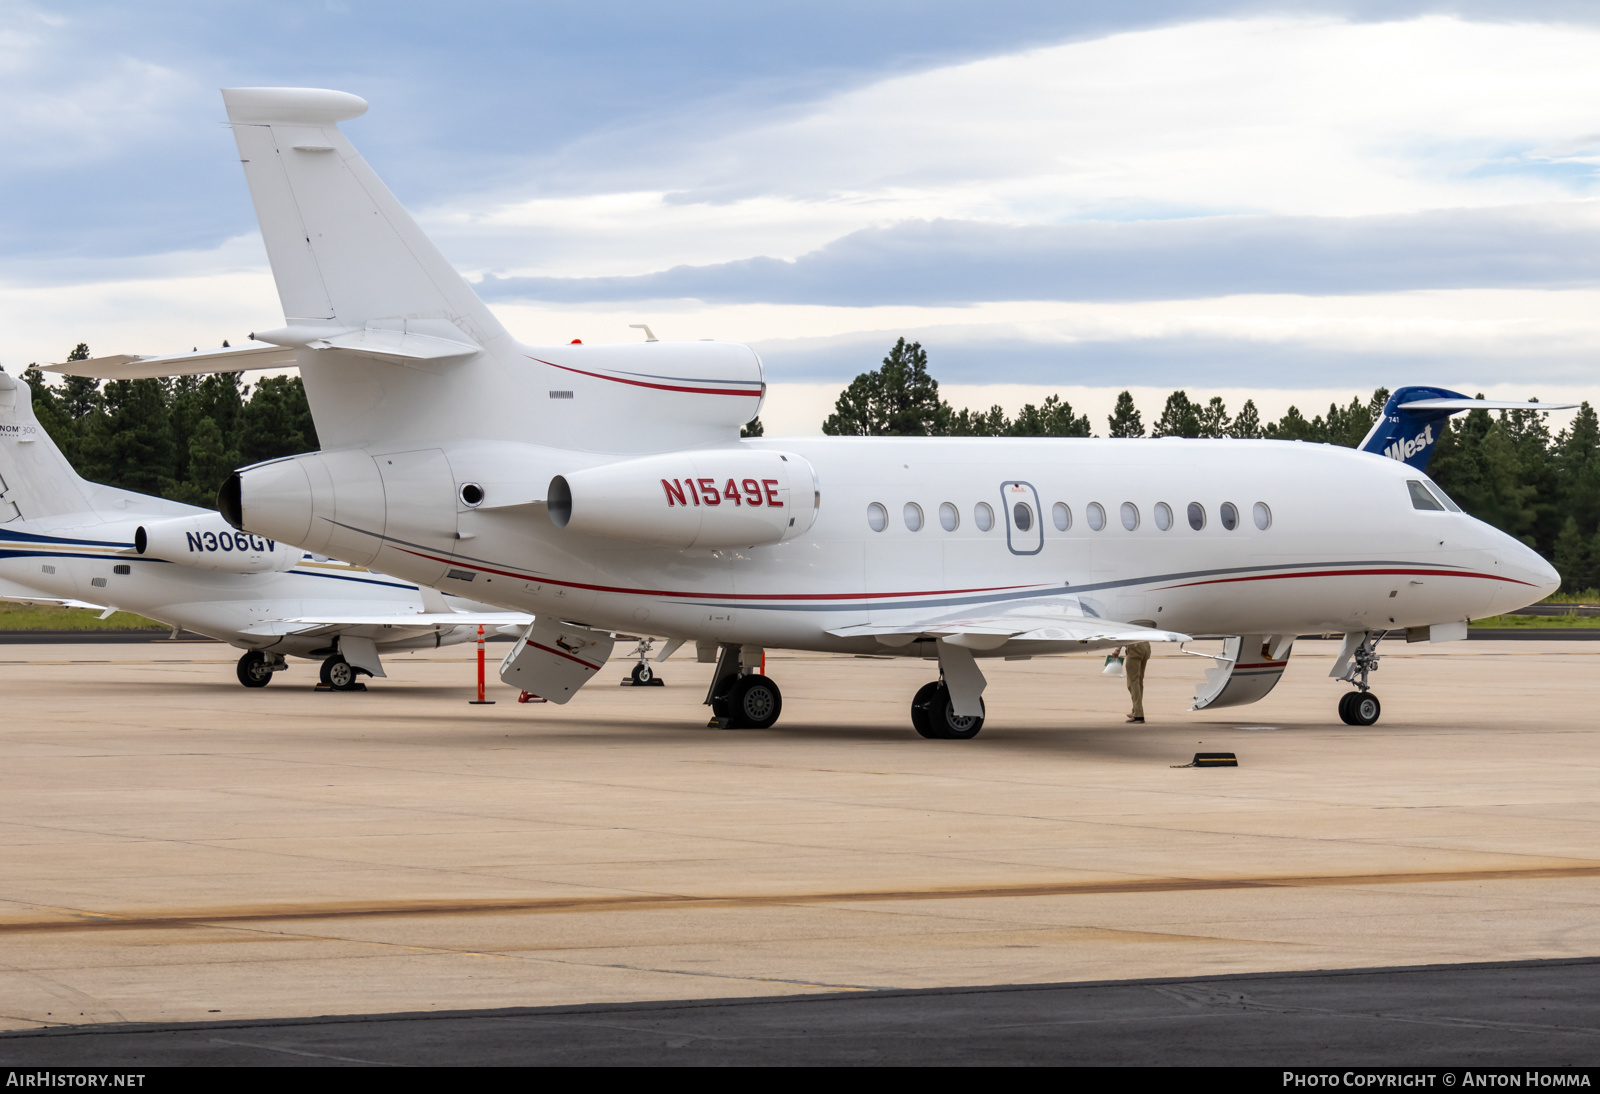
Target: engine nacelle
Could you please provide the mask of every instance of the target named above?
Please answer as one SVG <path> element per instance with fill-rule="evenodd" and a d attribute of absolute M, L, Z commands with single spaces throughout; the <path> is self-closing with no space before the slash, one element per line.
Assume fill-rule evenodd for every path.
<path fill-rule="evenodd" d="M 283 572 L 291 569 L 303 556 L 303 550 L 260 536 L 235 530 L 217 513 L 148 522 L 137 527 L 134 534 L 134 546 L 138 554 L 188 566 L 233 573 Z"/>
<path fill-rule="evenodd" d="M 581 533 L 668 547 L 714 549 L 772 545 L 805 533 L 815 520 L 820 494 L 814 468 L 801 456 L 764 449 L 741 448 L 685 451 L 618 462 L 554 477 L 548 489 L 549 517 L 557 527 Z"/>

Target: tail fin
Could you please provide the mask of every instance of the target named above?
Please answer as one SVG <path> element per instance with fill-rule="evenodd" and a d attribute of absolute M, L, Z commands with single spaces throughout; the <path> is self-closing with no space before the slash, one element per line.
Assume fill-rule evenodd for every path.
<path fill-rule="evenodd" d="M 367 103 L 356 96 L 337 91 L 285 88 L 242 88 L 222 91 L 290 330 L 307 327 L 311 336 L 368 329 L 398 330 L 450 339 L 448 328 L 380 322 L 406 319 L 454 325 L 480 346 L 505 334 L 502 327 L 340 132 L 336 123 L 365 114 Z"/>
<path fill-rule="evenodd" d="M 32 390 L 27 383 L 0 372 L 0 524 L 91 510 L 89 485 L 77 475 L 58 447 L 39 424 L 32 409 Z"/>
<path fill-rule="evenodd" d="M 1392 393 L 1371 430 L 1360 446 L 1361 450 L 1399 460 L 1420 471 L 1424 470 L 1441 435 L 1443 425 L 1449 417 L 1459 412 L 1480 409 L 1521 409 L 1545 411 L 1572 408 L 1577 404 L 1563 404 L 1475 399 L 1447 389 L 1417 386 L 1401 387 Z"/>
<path fill-rule="evenodd" d="M 0 371 L 0 524 L 77 514 L 108 520 L 125 519 L 130 516 L 157 514 L 175 516 L 206 512 L 193 506 L 94 483 L 80 477 L 33 413 L 31 385 Z"/>

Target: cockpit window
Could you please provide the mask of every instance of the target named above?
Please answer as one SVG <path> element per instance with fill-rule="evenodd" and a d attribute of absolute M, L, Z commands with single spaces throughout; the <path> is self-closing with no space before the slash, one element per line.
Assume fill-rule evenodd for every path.
<path fill-rule="evenodd" d="M 1414 509 L 1422 510 L 1444 511 L 1445 507 L 1441 501 L 1433 495 L 1421 481 L 1408 479 L 1407 484 Z"/>
<path fill-rule="evenodd" d="M 1430 480 L 1425 480 L 1425 484 L 1433 495 L 1442 502 L 1447 510 L 1458 513 L 1462 512 L 1461 508 L 1435 483 Z"/>

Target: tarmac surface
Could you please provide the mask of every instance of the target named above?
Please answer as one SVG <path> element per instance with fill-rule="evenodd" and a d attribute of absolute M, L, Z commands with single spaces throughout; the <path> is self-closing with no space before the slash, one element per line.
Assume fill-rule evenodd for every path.
<path fill-rule="evenodd" d="M 1002 1041 L 1009 1060 L 1098 1062 L 1100 1052 L 1169 1050 L 1204 1026 L 1272 1051 L 1370 1053 L 1419 1064 L 1427 1046 L 1540 1055 L 1539 1063 L 1594 1057 L 1595 955 L 1600 955 L 1600 744 L 1592 728 L 1600 692 L 1600 647 L 1590 642 L 1478 642 L 1390 647 L 1374 682 L 1385 716 L 1369 730 L 1336 721 L 1332 642 L 1300 641 L 1280 688 L 1255 707 L 1185 713 L 1205 661 L 1164 651 L 1151 661 L 1146 726 L 1124 726 L 1125 691 L 1089 657 L 987 663 L 989 723 L 974 741 L 922 741 L 908 728 L 908 699 L 936 670 L 917 660 L 770 654 L 767 670 L 784 689 L 784 719 L 769 732 L 707 730 L 703 694 L 712 667 L 679 658 L 660 666 L 666 688 L 617 688 L 627 666 L 618 661 L 566 706 L 522 704 L 490 675 L 494 707 L 473 707 L 469 646 L 388 659 L 390 677 L 360 694 L 314 693 L 315 666 L 302 662 L 260 691 L 240 688 L 226 647 L 197 643 L 5 646 L 0 659 L 0 1029 L 46 1033 L 0 1040 L 5 1063 L 91 1062 L 112 1025 L 275 1021 L 288 1046 L 337 1043 L 359 1025 L 406 1062 L 447 1062 L 426 1046 L 510 1019 L 474 1013 L 435 1035 L 419 1019 L 297 1024 L 308 1015 L 449 1014 L 553 1006 L 651 1015 L 638 1051 L 669 1026 L 697 1045 L 717 1022 L 741 1026 L 727 1060 L 764 1059 L 786 1037 L 790 1059 L 881 1059 L 908 1020 L 942 1032 L 916 1039 L 928 1063 L 955 1051 L 961 1024 L 1042 1023 Z M 1361 973 L 1369 979 L 1260 975 L 1483 962 L 1547 962 L 1515 968 Z M 1234 1014 L 1218 980 L 1183 990 L 1101 982 L 1156 978 L 1187 984 L 1227 973 L 1256 976 Z M 1056 1026 L 1098 1013 L 1123 1016 L 1063 1057 Z M 562 1034 L 538 1042 L 552 1051 L 623 1053 L 608 1033 Z M 1236 751 L 1239 769 L 1182 769 L 1195 751 Z M 815 1055 L 792 1031 L 827 1026 L 841 1056 Z M 472 1033 L 476 1062 L 496 1062 L 494 1035 Z M 815 997 L 815 1009 L 788 1009 L 771 996 Z M 974 984 L 1064 986 L 975 992 Z M 143 1035 L 199 1045 L 194 1032 Z M 675 1002 L 715 999 L 691 1016 Z"/>
<path fill-rule="evenodd" d="M 1563 1070 L 1592 1066 L 1600 1051 L 1600 961 L 1591 960 L 1056 985 L 1001 986 L 444 1013 L 422 1013 L 144 1027 L 100 1026 L 0 1034 L 0 1067 L 610 1065 L 1035 1065 L 1528 1068 Z"/>

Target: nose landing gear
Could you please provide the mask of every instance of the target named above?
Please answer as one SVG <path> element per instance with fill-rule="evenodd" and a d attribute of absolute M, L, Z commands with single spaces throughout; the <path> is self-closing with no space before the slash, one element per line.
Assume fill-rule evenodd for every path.
<path fill-rule="evenodd" d="M 1354 685 L 1358 690 L 1345 694 L 1339 701 L 1338 712 L 1342 721 L 1347 725 L 1370 726 L 1377 722 L 1381 714 L 1381 702 L 1370 690 L 1369 674 L 1377 669 L 1380 656 L 1374 651 L 1387 632 L 1369 632 L 1354 632 L 1345 635 L 1344 644 L 1329 676 Z"/>
<path fill-rule="evenodd" d="M 264 653 L 260 651 L 251 650 L 242 655 L 236 666 L 236 673 L 240 683 L 249 688 L 265 687 L 271 681 L 273 673 L 287 668 L 286 660 L 280 655 Z"/>

